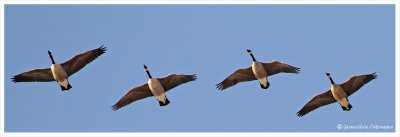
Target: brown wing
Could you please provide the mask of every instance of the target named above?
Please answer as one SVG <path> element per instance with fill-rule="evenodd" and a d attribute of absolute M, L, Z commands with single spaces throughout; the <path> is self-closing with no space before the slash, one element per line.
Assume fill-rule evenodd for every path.
<path fill-rule="evenodd" d="M 262 63 L 264 68 L 266 71 L 268 76 L 271 76 L 278 73 L 296 73 L 296 74 L 300 73 L 300 68 L 294 67 L 290 65 L 277 61 L 272 61 L 274 62 L 266 63 Z"/>
<path fill-rule="evenodd" d="M 47 68 L 43 69 L 37 69 L 26 72 L 16 75 L 12 78 L 12 82 L 16 83 L 17 82 L 46 82 L 55 81 L 55 79 L 54 79 L 51 71 L 50 68 Z"/>
<path fill-rule="evenodd" d="M 153 96 L 149 87 L 147 83 L 141 86 L 137 87 L 136 87 L 132 89 L 121 98 L 117 103 L 112 106 L 112 109 L 115 111 L 131 103 L 144 98 L 148 97 Z"/>
<path fill-rule="evenodd" d="M 341 86 L 348 96 L 352 95 L 354 93 L 358 90 L 364 85 L 371 81 L 372 80 L 377 78 L 377 77 L 376 73 L 371 73 L 373 74 L 369 74 L 356 76 L 351 77 L 349 80 L 342 84 L 341 85 Z"/>
<path fill-rule="evenodd" d="M 78 71 L 91 62 L 106 51 L 106 47 L 100 46 L 102 47 L 96 48 L 98 49 L 91 50 L 81 54 L 77 55 L 68 61 L 61 64 L 64 69 L 68 75 L 69 76 L 70 76 Z"/>
<path fill-rule="evenodd" d="M 160 78 L 158 79 L 162 85 L 166 93 L 169 90 L 178 86 L 185 83 L 196 80 L 197 78 L 198 77 L 194 74 L 195 75 L 187 75 L 175 74 L 171 74 L 163 78 Z"/>
<path fill-rule="evenodd" d="M 333 96 L 331 92 L 331 90 L 329 90 L 312 98 L 301 110 L 297 112 L 297 116 L 301 117 L 314 110 L 322 106 L 323 106 L 336 102 L 336 101 Z"/>
<path fill-rule="evenodd" d="M 251 67 L 244 69 L 240 69 L 236 71 L 229 76 L 221 82 L 220 83 L 216 85 L 218 90 L 223 90 L 235 85 L 240 82 L 250 81 L 252 80 L 256 80 L 256 79 L 252 71 L 252 67 Z"/>

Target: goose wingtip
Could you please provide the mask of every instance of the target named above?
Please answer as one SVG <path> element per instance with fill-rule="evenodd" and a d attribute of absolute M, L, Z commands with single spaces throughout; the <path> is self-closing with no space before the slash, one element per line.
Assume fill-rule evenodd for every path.
<path fill-rule="evenodd" d="M 220 82 L 219 84 L 217 84 L 215 85 L 217 89 L 218 90 L 223 91 L 225 89 Z"/>
<path fill-rule="evenodd" d="M 97 49 L 100 49 L 102 53 L 106 53 L 104 52 L 107 51 L 107 46 L 106 48 L 104 43 L 103 45 L 102 45 Z"/>
<path fill-rule="evenodd" d="M 301 68 L 296 67 L 296 74 L 299 74 L 301 72 Z"/>
<path fill-rule="evenodd" d="M 300 111 L 296 113 L 298 117 L 303 117 L 304 115 L 304 113 L 303 115 Z"/>
<path fill-rule="evenodd" d="M 371 75 L 373 79 L 377 79 L 378 75 L 377 76 L 376 72 L 373 73 L 369 75 Z"/>
<path fill-rule="evenodd" d="M 112 108 L 113 111 L 117 111 L 119 108 L 117 106 L 113 105 Z"/>
<path fill-rule="evenodd" d="M 14 83 L 18 82 L 16 81 L 16 77 L 12 77 L 11 79 L 13 83 Z"/>
<path fill-rule="evenodd" d="M 197 75 L 196 74 L 192 74 L 191 76 L 192 80 L 197 80 Z"/>

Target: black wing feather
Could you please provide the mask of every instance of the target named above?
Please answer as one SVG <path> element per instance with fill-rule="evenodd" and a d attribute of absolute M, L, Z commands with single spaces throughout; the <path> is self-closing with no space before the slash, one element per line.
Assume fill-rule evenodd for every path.
<path fill-rule="evenodd" d="M 180 85 L 188 82 L 193 81 L 197 79 L 197 76 L 195 74 L 191 75 L 174 74 L 171 74 L 163 78 L 160 78 L 158 79 L 163 87 L 165 91 L 166 92 Z"/>
<path fill-rule="evenodd" d="M 320 107 L 336 102 L 336 101 L 333 96 L 331 92 L 331 90 L 329 90 L 316 96 L 311 99 L 301 110 L 297 112 L 297 116 L 301 117 L 314 110 Z"/>
<path fill-rule="evenodd" d="M 354 93 L 358 90 L 363 86 L 374 79 L 378 78 L 377 77 L 376 73 L 371 73 L 373 74 L 369 74 L 356 76 L 351 77 L 349 80 L 342 84 L 341 85 L 342 87 L 345 91 L 348 97 Z"/>
<path fill-rule="evenodd" d="M 54 79 L 51 71 L 50 68 L 46 68 L 42 69 L 37 69 L 26 72 L 16 75 L 12 78 L 12 82 L 16 83 L 17 82 L 48 82 L 55 81 L 55 79 Z"/>
<path fill-rule="evenodd" d="M 68 61 L 61 64 L 64 69 L 68 75 L 69 76 L 73 75 L 75 73 L 94 60 L 101 55 L 107 50 L 106 47 L 100 46 L 102 47 L 96 48 L 98 49 L 91 50 L 81 54 L 77 55 Z"/>
<path fill-rule="evenodd" d="M 132 89 L 121 98 L 117 103 L 112 106 L 112 109 L 115 111 L 125 106 L 138 100 L 143 99 L 147 97 L 153 96 L 149 87 L 147 83 L 143 85 L 142 86 L 136 87 Z"/>
<path fill-rule="evenodd" d="M 256 79 L 252 71 L 252 67 L 249 67 L 245 69 L 241 69 L 237 70 L 218 84 L 216 86 L 218 90 L 223 90 L 235 85 L 238 83 L 248 81 L 256 80 Z"/>
<path fill-rule="evenodd" d="M 266 63 L 262 63 L 264 68 L 267 73 L 268 76 L 270 76 L 280 73 L 294 73 L 296 74 L 300 73 L 300 68 L 294 67 L 290 65 L 283 63 L 279 61 L 272 61 L 274 62 Z"/>

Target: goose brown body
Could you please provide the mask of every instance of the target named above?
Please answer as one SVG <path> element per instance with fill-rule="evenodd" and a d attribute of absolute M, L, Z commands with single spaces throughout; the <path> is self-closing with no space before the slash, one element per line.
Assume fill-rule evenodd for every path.
<path fill-rule="evenodd" d="M 241 82 L 245 82 L 249 81 L 258 80 L 262 88 L 266 89 L 269 85 L 268 77 L 279 73 L 292 73 L 296 74 L 300 73 L 300 68 L 294 67 L 292 66 L 279 61 L 275 61 L 267 63 L 264 63 L 256 61 L 251 50 L 247 50 L 247 51 L 252 58 L 253 62 L 251 66 L 247 68 L 243 69 L 239 69 L 234 72 L 226 78 L 221 82 L 216 85 L 217 89 L 220 90 L 224 90 Z"/>
<path fill-rule="evenodd" d="M 354 76 L 352 77 L 344 83 L 333 86 L 331 89 L 312 98 L 308 103 L 303 106 L 301 110 L 297 112 L 297 116 L 301 117 L 318 108 L 335 102 L 339 102 L 339 103 L 342 107 L 342 109 L 347 111 L 351 109 L 352 107 L 348 101 L 348 97 L 350 96 L 360 89 L 360 88 L 374 79 L 378 78 L 377 77 L 376 73 L 371 73 L 373 74 L 369 74 Z M 336 89 L 340 86 L 339 90 Z M 333 84 L 333 79 L 332 82 Z"/>
<path fill-rule="evenodd" d="M 129 91 L 116 103 L 111 107 L 115 111 L 125 106 L 134 102 L 151 96 L 155 96 L 159 102 L 161 107 L 162 106 L 168 105 L 169 101 L 165 94 L 165 92 L 167 92 L 172 89 L 182 84 L 192 81 L 196 80 L 197 78 L 195 74 L 191 75 L 177 74 L 170 74 L 165 77 L 161 78 L 153 78 L 150 74 L 148 70 L 147 66 L 144 66 L 147 73 L 149 77 L 148 83 L 142 85 L 134 88 Z"/>
<path fill-rule="evenodd" d="M 71 87 L 68 81 L 68 77 L 69 77 L 81 69 L 101 55 L 106 52 L 106 47 L 101 46 L 101 47 L 80 54 L 75 56 L 71 59 L 61 64 L 56 64 L 50 51 L 48 51 L 48 53 L 51 59 L 52 63 L 52 64 L 50 68 L 36 69 L 30 71 L 24 72 L 14 76 L 11 81 L 15 83 L 18 82 L 46 82 L 57 81 L 57 83 L 61 85 L 62 90 L 67 90 L 71 88 Z"/>

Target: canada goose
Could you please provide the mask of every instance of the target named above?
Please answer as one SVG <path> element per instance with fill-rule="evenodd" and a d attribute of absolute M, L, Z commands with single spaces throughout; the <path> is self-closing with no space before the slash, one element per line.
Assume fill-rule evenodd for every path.
<path fill-rule="evenodd" d="M 12 82 L 16 83 L 17 82 L 46 82 L 57 81 L 57 82 L 60 86 L 62 91 L 71 89 L 72 87 L 68 81 L 68 77 L 72 75 L 94 60 L 106 51 L 106 47 L 101 46 L 101 47 L 86 52 L 81 54 L 77 55 L 68 61 L 61 64 L 56 64 L 50 51 L 48 51 L 48 54 L 52 62 L 52 64 L 50 68 L 38 69 L 36 69 L 16 75 L 12 78 Z"/>
<path fill-rule="evenodd" d="M 152 96 L 156 96 L 160 106 L 165 106 L 169 104 L 170 102 L 164 93 L 180 85 L 197 79 L 196 74 L 191 75 L 175 74 L 170 74 L 163 78 L 153 78 L 150 73 L 149 70 L 145 64 L 144 68 L 149 78 L 148 82 L 142 86 L 136 87 L 132 89 L 121 98 L 116 104 L 111 107 L 115 111 L 131 103 L 144 98 Z"/>
<path fill-rule="evenodd" d="M 245 69 L 241 69 L 237 70 L 221 82 L 220 83 L 216 85 L 218 90 L 223 90 L 235 85 L 240 82 L 250 81 L 254 80 L 258 80 L 260 84 L 261 88 L 266 89 L 268 88 L 270 84 L 268 80 L 268 76 L 271 76 L 278 73 L 293 73 L 297 74 L 300 72 L 300 68 L 294 67 L 284 63 L 278 61 L 274 61 L 269 63 L 264 63 L 256 61 L 251 51 L 252 50 L 247 50 L 248 53 L 251 57 L 253 61 L 251 67 L 249 67 Z"/>
<path fill-rule="evenodd" d="M 348 97 L 354 93 L 361 88 L 361 87 L 377 77 L 376 73 L 369 74 L 356 76 L 351 77 L 349 80 L 344 83 L 340 84 L 335 84 L 330 74 L 326 73 L 332 85 L 331 86 L 330 90 L 327 91 L 312 98 L 301 110 L 297 112 L 297 116 L 301 117 L 314 110 L 322 106 L 323 106 L 336 102 L 338 102 L 341 106 L 344 111 L 349 111 L 352 107 L 348 100 Z"/>

